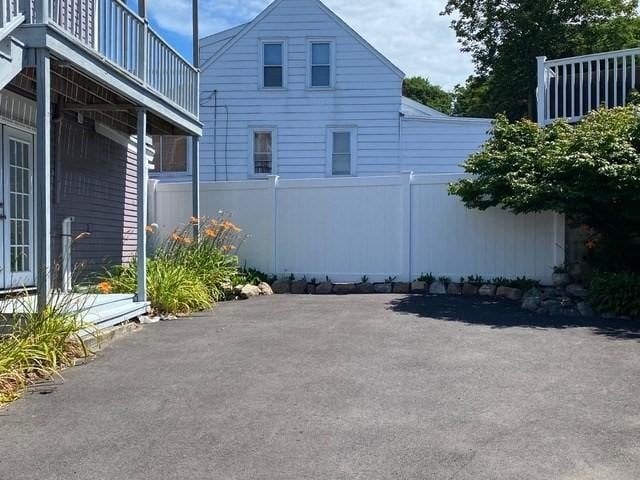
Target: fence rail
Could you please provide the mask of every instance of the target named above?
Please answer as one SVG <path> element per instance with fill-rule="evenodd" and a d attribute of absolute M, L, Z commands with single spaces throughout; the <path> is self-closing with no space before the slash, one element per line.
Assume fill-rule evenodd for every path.
<path fill-rule="evenodd" d="M 175 104 L 193 115 L 198 115 L 198 70 L 148 26 L 148 22 L 120 0 L 2 0 L 3 11 L 9 11 L 9 5 L 18 10 L 18 2 L 25 12 L 25 16 L 30 23 L 42 23 L 42 11 L 46 12 L 49 21 L 56 25 L 83 45 L 97 52 L 107 61 L 136 78 L 141 83 L 165 97 Z"/>
<path fill-rule="evenodd" d="M 544 125 L 558 119 L 566 119 L 571 122 L 577 121 L 591 111 L 604 106 L 608 107 L 625 106 L 630 93 L 640 87 L 640 48 L 623 50 L 554 60 L 548 60 L 544 57 L 538 57 L 538 115 L 539 123 Z"/>
<path fill-rule="evenodd" d="M 424 271 L 456 279 L 476 273 L 486 278 L 526 276 L 550 283 L 553 266 L 564 263 L 564 217 L 551 213 L 515 215 L 500 209 L 490 209 L 483 212 L 467 209 L 457 197 L 447 195 L 447 185 L 463 176 L 439 174 L 415 175 L 405 173 L 397 176 L 329 179 L 280 179 L 271 176 L 268 180 L 203 183 L 199 189 L 202 215 L 216 216 L 220 210 L 228 211 L 247 236 L 238 253 L 247 266 L 278 275 L 284 274 L 323 280 L 327 275 L 334 281 L 357 281 L 365 274 L 373 281 L 382 281 L 388 277 L 397 277 L 399 281 L 414 279 Z M 178 226 L 187 222 L 191 214 L 192 200 L 190 184 L 153 182 L 149 189 L 149 221 L 159 225 L 158 242 Z"/>

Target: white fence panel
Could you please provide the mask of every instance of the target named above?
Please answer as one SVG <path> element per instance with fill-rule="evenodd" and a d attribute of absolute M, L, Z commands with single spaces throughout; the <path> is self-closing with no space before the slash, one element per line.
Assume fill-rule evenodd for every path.
<path fill-rule="evenodd" d="M 297 277 L 305 275 L 310 279 L 324 280 L 328 274 L 334 282 L 358 279 L 365 273 L 372 278 L 381 280 L 390 275 L 397 275 L 402 268 L 402 238 L 401 198 L 402 190 L 398 178 L 375 178 L 298 180 L 282 180 L 277 185 L 277 271 L 283 273 L 294 273 Z"/>
<path fill-rule="evenodd" d="M 323 280 L 327 275 L 334 281 L 357 281 L 365 274 L 372 281 L 381 281 L 390 276 L 403 280 L 414 279 L 424 271 L 456 279 L 473 274 L 481 275 L 485 278 L 526 276 L 549 283 L 554 266 L 564 262 L 564 218 L 556 214 L 514 215 L 498 208 L 482 212 L 465 208 L 460 199 L 447 193 L 447 185 L 463 175 L 413 175 L 408 173 L 395 176 L 347 178 L 279 180 L 275 177 L 262 181 L 216 182 L 201 184 L 201 214 L 214 217 L 219 211 L 229 212 L 248 237 L 238 253 L 248 266 L 273 274 L 290 274 Z M 188 222 L 191 208 L 191 184 L 160 183 L 150 188 L 150 218 L 160 226 L 160 235 L 169 235 L 177 225 Z"/>

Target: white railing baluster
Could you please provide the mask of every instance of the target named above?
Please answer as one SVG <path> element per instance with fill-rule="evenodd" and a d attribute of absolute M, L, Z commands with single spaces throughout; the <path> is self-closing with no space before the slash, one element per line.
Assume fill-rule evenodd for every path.
<path fill-rule="evenodd" d="M 623 56 L 622 71 L 622 85 L 621 96 L 622 96 L 621 100 L 623 107 L 626 103 L 626 85 L 627 73 L 626 71 L 627 67 L 626 56 Z"/>
<path fill-rule="evenodd" d="M 600 71 L 601 65 L 601 60 L 596 60 L 596 105 L 595 109 L 600 107 L 600 99 L 601 79 Z"/>
<path fill-rule="evenodd" d="M 572 63 L 571 66 L 571 117 L 575 117 L 575 63 Z"/>
<path fill-rule="evenodd" d="M 635 82 L 636 73 L 636 69 L 635 60 L 636 56 L 634 53 L 631 57 L 631 91 L 635 90 L 635 86 L 636 80 Z"/>
<path fill-rule="evenodd" d="M 608 109 L 609 105 L 609 83 L 610 85 L 609 79 L 610 75 L 609 74 L 609 59 L 605 59 L 605 105 Z"/>
<path fill-rule="evenodd" d="M 618 61 L 617 57 L 613 57 L 613 83 L 614 87 L 613 92 L 613 106 L 616 106 L 618 97 L 617 93 L 618 89 Z"/>
<path fill-rule="evenodd" d="M 580 111 L 579 115 L 582 116 L 584 113 L 584 81 L 583 62 L 578 63 L 580 71 L 579 74 L 579 101 Z"/>
<path fill-rule="evenodd" d="M 591 110 L 592 108 L 592 62 L 590 61 L 587 63 L 588 67 L 588 86 L 587 90 L 588 94 L 588 101 L 587 112 Z"/>

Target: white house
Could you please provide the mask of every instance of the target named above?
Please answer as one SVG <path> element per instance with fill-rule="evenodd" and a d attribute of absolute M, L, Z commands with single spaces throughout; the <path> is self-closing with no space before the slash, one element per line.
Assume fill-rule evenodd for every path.
<path fill-rule="evenodd" d="M 450 117 L 402 96 L 403 72 L 318 0 L 276 0 L 251 22 L 201 39 L 201 120 L 205 126 L 201 147 L 201 181 L 243 180 L 276 174 L 283 178 L 314 178 L 330 176 L 357 176 L 388 175 L 410 170 L 419 173 L 456 173 L 461 171 L 460 164 L 483 143 L 490 126 L 490 120 Z M 174 177 L 189 173 L 189 165 L 184 163 L 166 172 Z"/>

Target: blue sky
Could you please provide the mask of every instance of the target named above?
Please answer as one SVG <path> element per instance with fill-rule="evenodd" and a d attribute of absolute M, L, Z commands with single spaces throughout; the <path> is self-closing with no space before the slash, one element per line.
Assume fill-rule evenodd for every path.
<path fill-rule="evenodd" d="M 409 76 L 422 75 L 447 88 L 463 82 L 472 71 L 472 65 L 468 55 L 461 53 L 453 32 L 449 27 L 451 18 L 439 16 L 446 0 L 324 0 L 325 4 L 335 12 Z M 187 57 L 191 59 L 191 0 L 152 0 L 147 2 L 152 24 L 169 42 Z M 200 0 L 200 20 L 201 36 L 217 32 L 250 20 L 269 4 L 271 0 Z"/>

